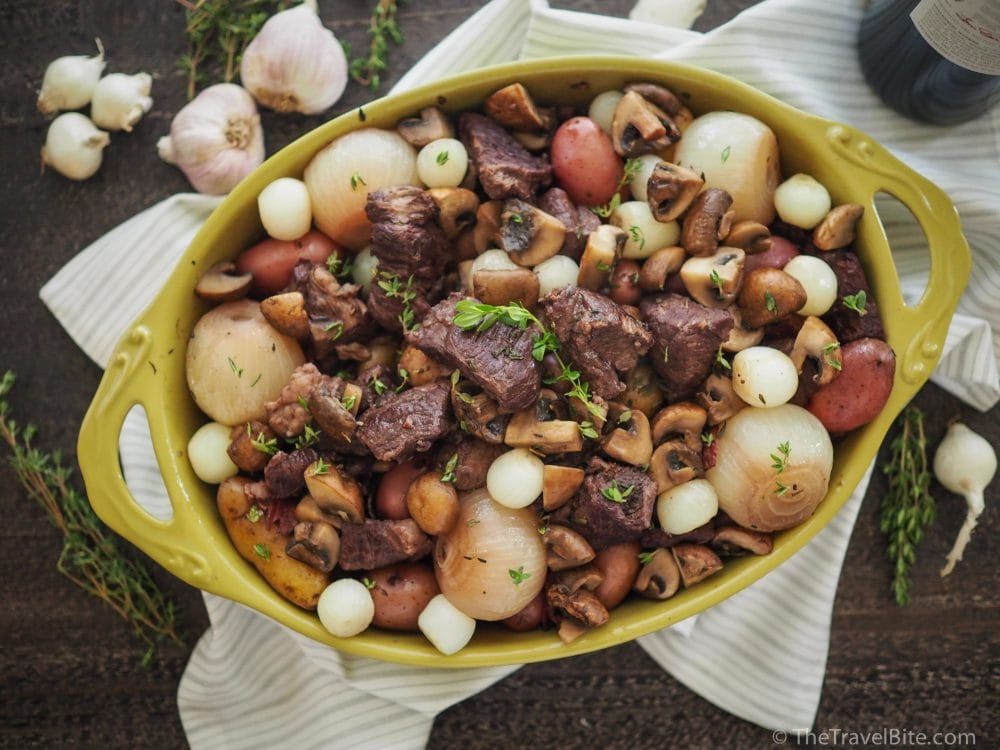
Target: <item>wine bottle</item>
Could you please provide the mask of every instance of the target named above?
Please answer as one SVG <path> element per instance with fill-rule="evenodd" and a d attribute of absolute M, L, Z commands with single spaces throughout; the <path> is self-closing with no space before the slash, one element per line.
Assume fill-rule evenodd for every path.
<path fill-rule="evenodd" d="M 869 84 L 885 103 L 907 117 L 939 125 L 952 125 L 976 118 L 1000 101 L 1000 0 L 871 0 L 864 13 L 858 33 L 858 50 L 862 70 Z"/>

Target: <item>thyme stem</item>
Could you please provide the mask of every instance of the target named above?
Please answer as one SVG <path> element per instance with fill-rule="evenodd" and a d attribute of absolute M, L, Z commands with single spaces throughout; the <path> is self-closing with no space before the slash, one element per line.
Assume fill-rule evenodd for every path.
<path fill-rule="evenodd" d="M 370 19 L 368 33 L 370 40 L 366 56 L 352 57 L 349 63 L 349 70 L 351 78 L 362 86 L 369 86 L 373 91 L 379 87 L 381 80 L 381 73 L 387 66 L 389 43 L 400 44 L 403 38 L 397 19 L 398 6 L 396 0 L 378 0 Z"/>

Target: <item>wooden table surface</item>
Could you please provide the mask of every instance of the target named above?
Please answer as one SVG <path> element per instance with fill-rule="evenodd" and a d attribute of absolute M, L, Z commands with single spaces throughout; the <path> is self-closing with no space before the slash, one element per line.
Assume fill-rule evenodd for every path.
<path fill-rule="evenodd" d="M 179 172 L 157 160 L 154 144 L 184 101 L 184 79 L 174 66 L 184 49 L 182 8 L 166 0 L 6 0 L 0 7 L 0 43 L 6 63 L 0 71 L 0 118 L 4 139 L 0 191 L 1 369 L 14 369 L 19 378 L 11 399 L 14 418 L 39 425 L 39 445 L 73 457 L 79 424 L 100 377 L 100 370 L 79 351 L 37 298 L 39 288 L 82 248 L 144 207 L 188 187 Z M 888 593 L 889 569 L 877 524 L 878 504 L 886 483 L 877 472 L 867 495 L 848 551 L 834 609 L 827 673 L 815 729 L 860 732 L 975 732 L 979 748 L 1000 747 L 1000 576 L 996 485 L 988 493 L 987 510 L 963 561 L 951 577 L 942 581 L 937 573 L 964 515 L 964 501 L 934 485 L 940 514 L 917 556 L 910 606 L 898 609 Z M 178 748 L 187 746 L 176 709 L 176 689 L 191 648 L 208 624 L 199 593 L 157 568 L 154 577 L 179 603 L 187 647 L 165 647 L 151 667 L 140 666 L 141 650 L 123 622 L 106 606 L 83 593 L 55 570 L 60 541 L 41 510 L 23 496 L 8 465 L 0 468 L 0 602 L 0 747 Z M 763 748 L 773 746 L 771 732 L 722 712 L 667 675 L 636 645 L 629 644 L 601 653 L 527 667 L 437 717 L 430 741 L 431 748 L 544 747 L 607 747 Z M 99 175 L 81 184 L 39 171 L 38 154 L 48 122 L 34 110 L 35 94 L 47 62 L 60 55 L 89 53 L 95 36 L 103 40 L 112 70 L 153 73 L 155 106 L 131 135 L 115 135 Z M 393 50 L 383 90 L 429 48 L 485 2 L 481 0 L 412 0 L 401 7 L 405 44 Z M 1000 440 L 997 410 L 981 415 L 932 385 L 915 399 L 926 414 L 929 441 L 936 446 L 949 419 L 960 417 L 997 444 Z M 371 0 L 320 0 L 321 15 L 338 36 L 362 46 Z M 325 119 L 263 115 L 269 153 Z M 707 30 L 735 15 L 750 0 L 713 0 L 695 28 Z M 626 16 L 632 0 L 566 0 L 554 6 Z M 353 84 L 334 112 L 361 104 L 370 94 Z"/>

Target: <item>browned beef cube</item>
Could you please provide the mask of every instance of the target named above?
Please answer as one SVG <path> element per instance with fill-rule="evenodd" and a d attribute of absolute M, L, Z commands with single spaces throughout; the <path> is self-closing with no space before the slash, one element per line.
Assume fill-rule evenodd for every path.
<path fill-rule="evenodd" d="M 344 523 L 340 532 L 341 544 L 339 566 L 344 570 L 369 570 L 405 561 L 416 560 L 429 554 L 433 548 L 433 540 L 422 531 L 412 519 L 398 520 L 382 520 L 366 519 L 362 524 Z"/>
<path fill-rule="evenodd" d="M 288 497 L 302 493 L 305 487 L 304 473 L 307 467 L 317 460 L 318 456 L 317 452 L 310 448 L 293 450 L 290 454 L 280 450 L 269 460 L 264 470 L 264 481 L 269 491 L 278 497 Z"/>
<path fill-rule="evenodd" d="M 842 344 L 862 338 L 877 338 L 885 341 L 886 336 L 878 306 L 872 294 L 863 268 L 857 255 L 849 250 L 844 249 L 821 253 L 818 256 L 830 265 L 836 275 L 838 284 L 837 300 L 823 318 Z M 864 291 L 866 296 L 865 315 L 844 306 L 843 301 L 846 296 L 856 295 L 860 291 Z"/>
<path fill-rule="evenodd" d="M 596 551 L 619 543 L 640 539 L 645 529 L 650 526 L 657 494 L 657 485 L 648 475 L 637 468 L 595 458 L 588 466 L 587 475 L 580 489 L 568 503 L 568 524 L 585 538 Z"/>
<path fill-rule="evenodd" d="M 460 138 L 467 149 L 478 174 L 483 189 L 491 199 L 503 199 L 513 197 L 531 201 L 540 190 L 552 182 L 552 170 L 547 157 L 535 157 L 502 126 L 490 118 L 476 112 L 464 112 L 459 116 L 458 127 Z"/>
<path fill-rule="evenodd" d="M 360 415 L 360 425 L 355 433 L 358 439 L 367 446 L 374 456 L 380 461 L 404 461 L 418 453 L 429 450 L 434 442 L 448 433 L 452 425 L 450 410 L 450 391 L 447 383 L 437 382 L 414 388 L 386 397 Z"/>

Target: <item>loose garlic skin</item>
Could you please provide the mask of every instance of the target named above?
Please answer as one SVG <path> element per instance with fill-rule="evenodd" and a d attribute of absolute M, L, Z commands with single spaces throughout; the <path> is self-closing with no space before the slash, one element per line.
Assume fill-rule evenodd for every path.
<path fill-rule="evenodd" d="M 52 61 L 46 68 L 36 105 L 39 111 L 45 114 L 51 114 L 61 110 L 72 110 L 82 108 L 90 102 L 95 88 L 106 65 L 103 48 L 98 40 L 98 55 L 92 57 L 82 56 L 65 56 Z"/>
<path fill-rule="evenodd" d="M 468 153 L 463 143 L 455 138 L 443 138 L 430 142 L 418 152 L 416 165 L 418 177 L 428 188 L 457 187 L 464 179 L 468 166 Z"/>
<path fill-rule="evenodd" d="M 258 196 L 258 211 L 265 230 L 273 239 L 290 241 L 300 238 L 310 230 L 312 222 L 312 211 L 309 193 L 304 182 L 295 178 L 283 177 L 275 180 L 267 185 Z"/>
<path fill-rule="evenodd" d="M 197 477 L 208 484 L 220 484 L 226 479 L 236 475 L 239 470 L 229 457 L 227 450 L 230 443 L 230 427 L 216 422 L 209 422 L 197 430 L 189 440 L 187 448 L 189 461 Z"/>
<path fill-rule="evenodd" d="M 797 173 L 780 184 L 775 191 L 774 198 L 775 209 L 782 221 L 803 229 L 812 229 L 824 218 L 831 209 L 832 203 L 828 190 L 812 176 L 802 173 Z"/>
<path fill-rule="evenodd" d="M 354 258 L 352 270 L 352 279 L 354 283 L 359 285 L 366 294 L 368 292 L 377 273 L 378 263 L 378 258 L 372 254 L 371 246 L 366 246 Z"/>
<path fill-rule="evenodd" d="M 107 130 L 130 132 L 146 112 L 152 108 L 153 101 L 150 96 L 152 77 L 146 73 L 131 75 L 112 73 L 100 79 L 94 89 L 91 104 L 91 117 L 96 125 Z"/>
<path fill-rule="evenodd" d="M 108 133 L 98 129 L 90 119 L 80 113 L 68 112 L 55 117 L 48 129 L 45 144 L 41 151 L 43 164 L 50 166 L 67 178 L 78 180 L 85 180 L 94 175 L 100 167 L 103 159 L 103 149 L 111 142 Z"/>
<path fill-rule="evenodd" d="M 562 255 L 555 255 L 532 268 L 539 281 L 539 297 L 542 298 L 555 289 L 566 287 L 576 287 L 579 273 L 579 266 L 573 259 Z"/>
<path fill-rule="evenodd" d="M 622 91 L 618 90 L 608 90 L 599 94 L 592 99 L 588 111 L 588 116 L 598 124 L 609 135 L 612 131 L 613 116 L 618 104 L 624 95 Z"/>
<path fill-rule="evenodd" d="M 787 403 L 794 395 L 798 387 L 798 372 L 791 358 L 780 351 L 768 346 L 753 346 L 736 353 L 732 362 L 732 381 L 734 389 L 741 399 L 751 406 L 763 408 L 773 408 Z"/>
<path fill-rule="evenodd" d="M 836 275 L 831 266 L 821 259 L 813 256 L 799 255 L 790 260 L 783 268 L 784 271 L 798 280 L 806 292 L 807 300 L 804 306 L 797 313 L 804 316 L 822 316 L 832 307 L 836 300 L 838 287 Z"/>
<path fill-rule="evenodd" d="M 526 507 L 541 495 L 543 487 L 544 462 L 527 448 L 514 448 L 501 455 L 493 461 L 487 472 L 486 486 L 490 495 L 498 504 L 514 509 Z"/>
<path fill-rule="evenodd" d="M 633 259 L 645 259 L 660 249 L 678 244 L 680 237 L 680 225 L 676 221 L 660 222 L 655 219 L 647 202 L 643 201 L 627 201 L 619 205 L 610 215 L 609 223 L 626 231 L 627 238 L 622 253 L 622 258 Z"/>
<path fill-rule="evenodd" d="M 486 251 L 475 258 L 472 264 L 471 270 L 471 274 L 481 271 L 494 270 L 515 270 L 519 268 L 510 258 L 507 252 L 498 248 L 494 248 Z"/>
<path fill-rule="evenodd" d="M 633 198 L 638 201 L 647 201 L 648 197 L 647 188 L 649 179 L 656 165 L 664 161 L 660 157 L 654 154 L 647 154 L 637 158 L 638 168 L 633 172 L 629 182 L 629 187 Z"/>
<path fill-rule="evenodd" d="M 715 490 L 711 483 L 705 479 L 695 478 L 673 487 L 660 494 L 657 499 L 656 511 L 661 528 L 671 534 L 685 534 L 707 523 L 718 513 L 718 498 Z"/>
<path fill-rule="evenodd" d="M 352 578 L 342 578 L 331 583 L 320 595 L 317 606 L 317 614 L 324 628 L 334 636 L 345 638 L 355 636 L 367 629 L 374 617 L 375 609 L 371 594 L 364 584 Z"/>
<path fill-rule="evenodd" d="M 443 654 L 450 655 L 459 651 L 468 644 L 475 632 L 476 621 L 456 608 L 443 594 L 438 594 L 430 600 L 418 617 L 417 624 L 424 636 Z"/>

